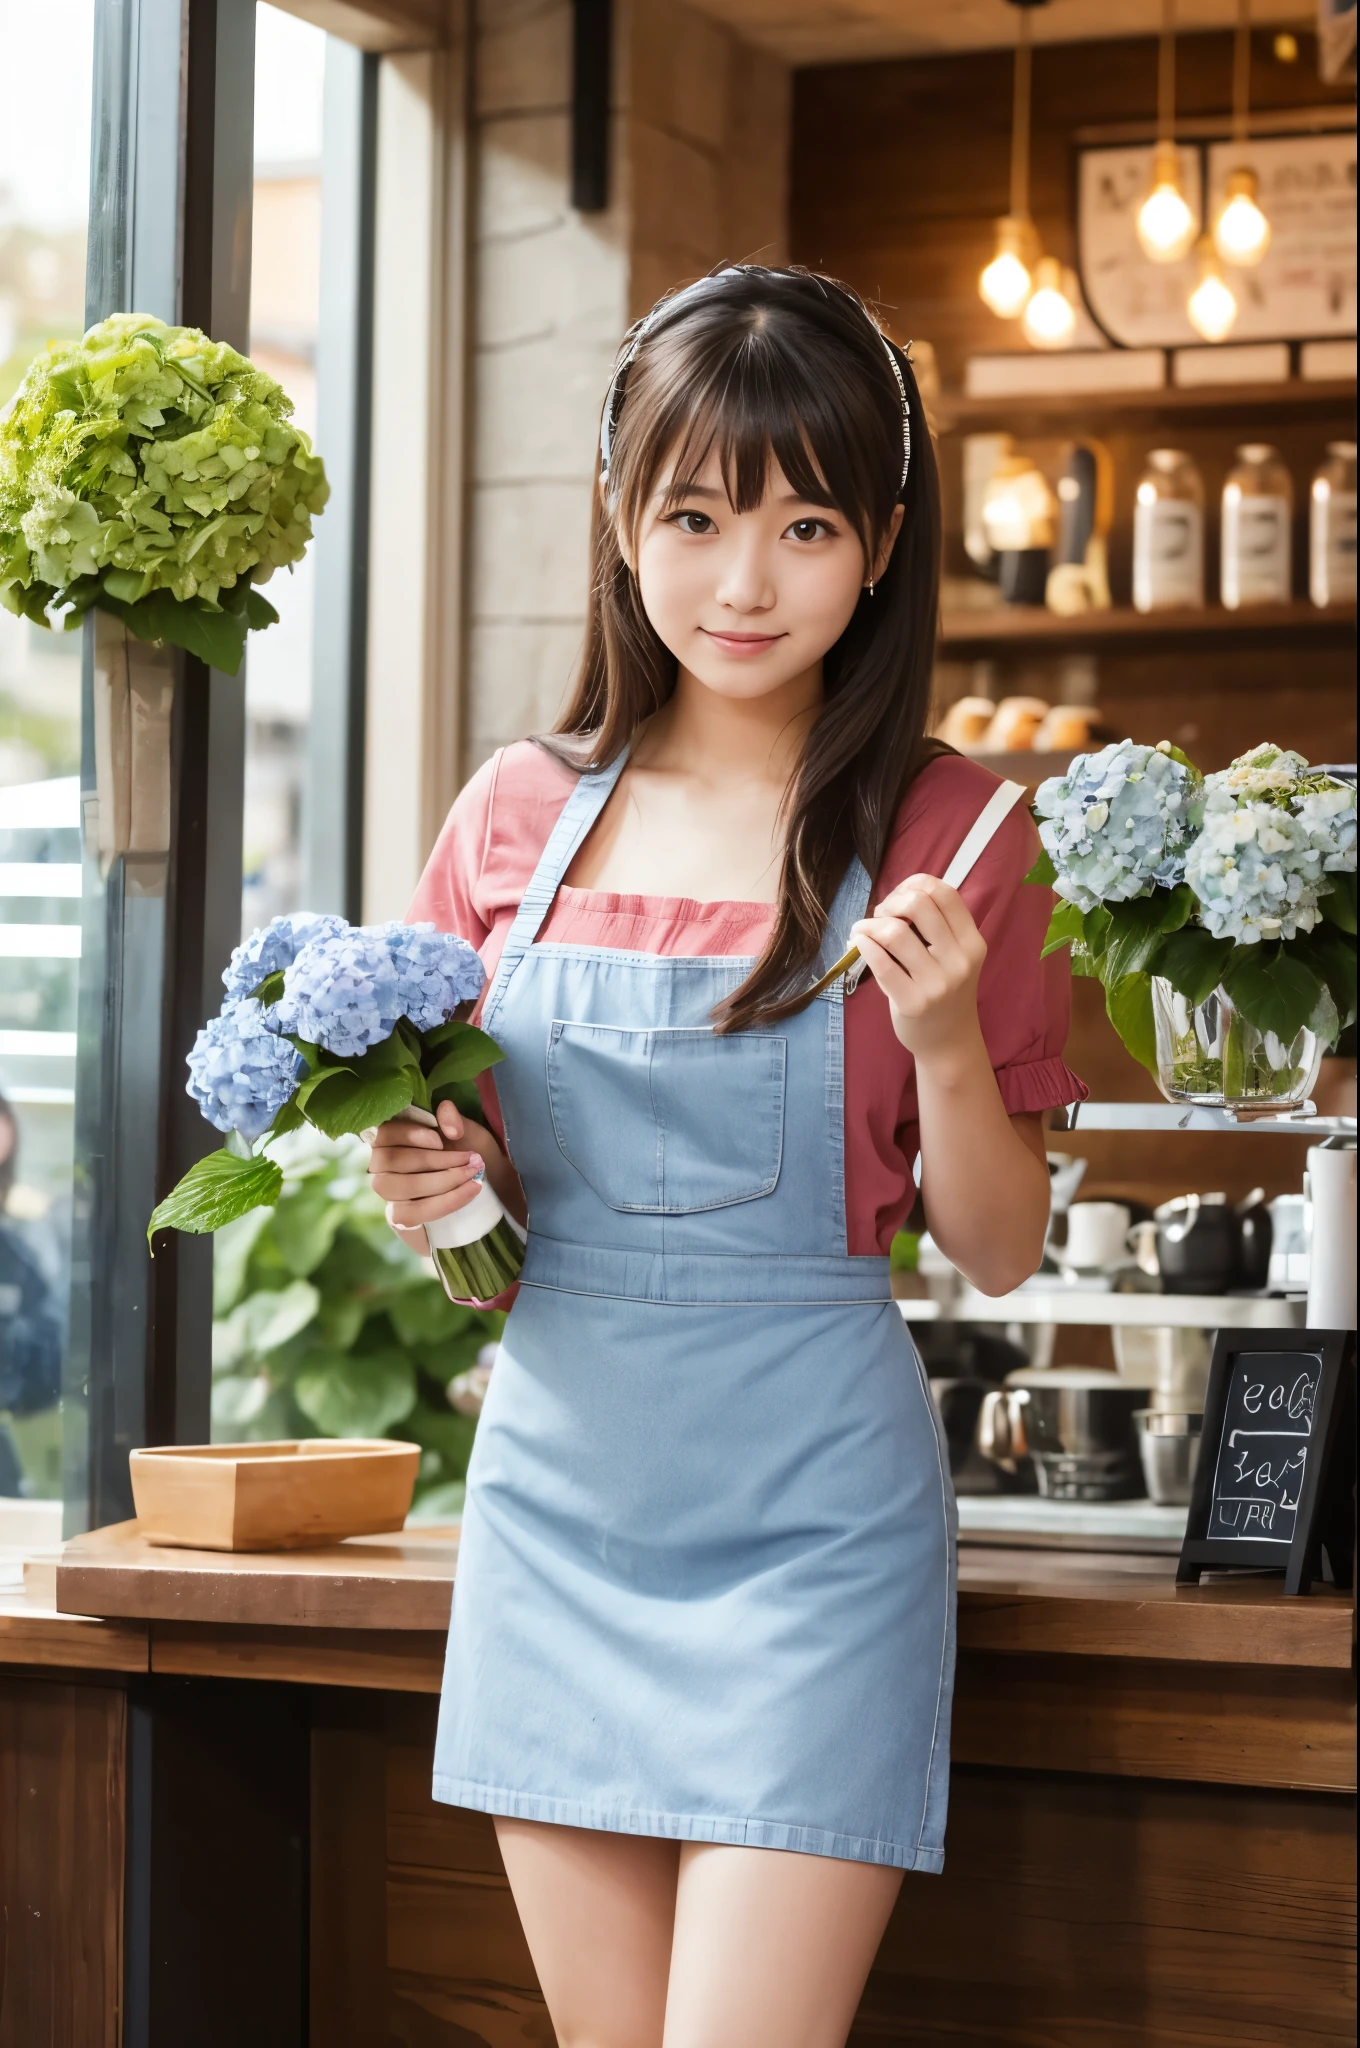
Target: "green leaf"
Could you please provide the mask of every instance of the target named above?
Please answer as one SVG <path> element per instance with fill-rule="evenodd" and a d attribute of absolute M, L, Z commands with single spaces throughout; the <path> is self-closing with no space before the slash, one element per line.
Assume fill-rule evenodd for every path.
<path fill-rule="evenodd" d="M 1024 884 L 1053 887 L 1057 879 L 1057 871 L 1047 849 L 1042 849 L 1034 864 L 1022 879 Z"/>
<path fill-rule="evenodd" d="M 410 1072 L 378 1076 L 368 1081 L 340 1069 L 319 1074 L 303 1084 L 307 1099 L 301 1104 L 308 1121 L 332 1138 L 358 1133 L 396 1117 L 412 1103 L 413 1089 Z"/>
<path fill-rule="evenodd" d="M 344 1062 L 347 1067 L 362 1078 L 406 1072 L 418 1072 L 420 1065 L 419 1053 L 405 1040 L 399 1028 L 387 1038 L 378 1042 L 356 1058 Z"/>
<path fill-rule="evenodd" d="M 1150 980 L 1146 974 L 1132 973 L 1105 987 L 1107 1014 L 1129 1052 L 1151 1073 L 1157 1073 L 1156 1041 Z"/>
<path fill-rule="evenodd" d="M 248 626 L 244 615 L 223 610 L 211 610 L 193 600 L 177 600 L 167 591 L 157 590 L 133 604 L 123 604 L 105 591 L 97 602 L 120 619 L 137 638 L 178 645 L 216 669 L 235 677 L 239 670 Z"/>
<path fill-rule="evenodd" d="M 1344 932 L 1354 935 L 1357 931 L 1357 876 L 1353 873 L 1336 875 L 1332 879 L 1332 886 L 1320 900 L 1320 908 L 1324 919 Z"/>
<path fill-rule="evenodd" d="M 216 1318 L 224 1316 L 235 1307 L 245 1289 L 247 1272 L 252 1252 L 261 1233 L 269 1220 L 269 1209 L 260 1207 L 221 1229 L 214 1247 L 213 1270 L 213 1307 Z"/>
<path fill-rule="evenodd" d="M 1317 973 L 1300 959 L 1283 953 L 1279 947 L 1237 946 L 1221 977 L 1232 1003 L 1239 1013 L 1259 1030 L 1272 1032 L 1287 1044 L 1306 1026 L 1317 1007 L 1322 983 Z"/>
<path fill-rule="evenodd" d="M 1046 958 L 1053 953 L 1082 939 L 1084 928 L 1083 913 L 1074 903 L 1059 900 L 1052 912 L 1041 957 Z"/>
<path fill-rule="evenodd" d="M 147 1228 L 148 1243 L 160 1229 L 175 1228 L 197 1234 L 211 1233 L 258 1206 L 275 1204 L 282 1188 L 283 1176 L 277 1164 L 265 1157 L 243 1160 L 224 1149 L 209 1155 L 195 1164 L 166 1198 L 154 1210 Z"/>
<path fill-rule="evenodd" d="M 1170 890 L 1158 889 L 1152 899 L 1161 905 L 1160 930 L 1165 933 L 1173 933 L 1185 927 L 1197 911 L 1198 901 L 1193 891 L 1188 884 L 1183 883 Z"/>
<path fill-rule="evenodd" d="M 284 1102 L 276 1113 L 269 1128 L 269 1137 L 278 1137 L 301 1127 L 305 1120 L 296 1093 Z"/>
<path fill-rule="evenodd" d="M 463 1118 L 479 1123 L 484 1122 L 485 1112 L 475 1082 L 466 1081 L 443 1085 L 436 1094 L 431 1093 L 431 1109 L 446 1100 L 452 1102 Z"/>
<path fill-rule="evenodd" d="M 1166 904 L 1155 894 L 1149 897 L 1133 899 L 1110 907 L 1110 926 L 1101 960 L 1101 978 L 1110 989 L 1126 977 L 1144 972 L 1157 949 L 1162 936 L 1162 919 L 1166 912 Z"/>
<path fill-rule="evenodd" d="M 264 1007 L 272 1007 L 280 1000 L 284 992 L 285 978 L 283 970 L 276 970 L 265 977 L 257 987 L 251 992 L 254 999 Z"/>
<path fill-rule="evenodd" d="M 1112 917 L 1108 907 L 1100 903 L 1083 914 L 1083 931 L 1084 943 L 1092 955 L 1098 958 L 1103 955 L 1111 933 Z"/>
<path fill-rule="evenodd" d="M 449 1041 L 440 1058 L 425 1077 L 432 1096 L 435 1090 L 459 1081 L 472 1079 L 506 1057 L 496 1041 L 478 1028 L 466 1023 L 457 1023 L 458 1036 Z"/>
<path fill-rule="evenodd" d="M 1234 949 L 1233 940 L 1215 938 L 1201 927 L 1188 925 L 1164 936 L 1150 964 L 1150 971 L 1168 981 L 1194 1005 L 1203 1002 L 1219 984 L 1223 970 Z"/>
<path fill-rule="evenodd" d="M 244 610 L 249 630 L 261 630 L 279 622 L 279 614 L 254 586 L 248 586 L 245 591 Z"/>
<path fill-rule="evenodd" d="M 371 1311 L 371 1303 L 358 1294 L 343 1294 L 324 1302 L 318 1316 L 319 1332 L 324 1346 L 333 1350 L 347 1351 L 354 1345 Z"/>
<path fill-rule="evenodd" d="M 261 1354 L 278 1350 L 297 1336 L 314 1320 L 320 1306 L 320 1296 L 316 1287 L 304 1279 L 296 1279 L 286 1287 L 271 1294 L 267 1293 L 250 1297 L 250 1305 L 262 1304 L 252 1331 L 254 1347 Z"/>
<path fill-rule="evenodd" d="M 415 1371 L 410 1359 L 396 1349 L 363 1355 L 344 1352 L 313 1353 L 293 1383 L 293 1395 L 300 1409 L 324 1435 L 332 1437 L 378 1437 L 409 1414 L 416 1399 Z"/>
<path fill-rule="evenodd" d="M 432 1288 L 422 1279 L 400 1294 L 392 1296 L 386 1303 L 386 1310 L 399 1341 L 406 1347 L 442 1343 L 472 1326 L 479 1331 L 479 1341 L 484 1341 L 475 1311 L 451 1302 L 441 1288 Z"/>
<path fill-rule="evenodd" d="M 1284 951 L 1288 957 L 1299 959 L 1326 984 L 1338 1012 L 1341 1029 L 1354 1020 L 1357 1002 L 1357 954 L 1355 940 L 1337 928 L 1321 925 L 1310 934 L 1285 942 Z"/>
<path fill-rule="evenodd" d="M 274 1233 L 275 1242 L 288 1271 L 303 1278 L 315 1271 L 330 1250 L 343 1218 L 343 1208 L 330 1197 L 328 1182 L 318 1177 L 286 1193 L 277 1206 Z"/>

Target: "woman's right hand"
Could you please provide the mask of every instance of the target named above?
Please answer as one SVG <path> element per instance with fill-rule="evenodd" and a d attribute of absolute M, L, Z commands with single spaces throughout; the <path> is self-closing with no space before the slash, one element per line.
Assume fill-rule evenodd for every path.
<path fill-rule="evenodd" d="M 451 1101 L 440 1102 L 435 1113 L 439 1129 L 401 1120 L 390 1121 L 375 1131 L 368 1168 L 375 1193 L 386 1203 L 389 1223 L 399 1231 L 413 1230 L 454 1213 L 475 1199 L 483 1168 L 502 1164 L 504 1157 L 494 1136 L 485 1126 L 463 1117 Z"/>

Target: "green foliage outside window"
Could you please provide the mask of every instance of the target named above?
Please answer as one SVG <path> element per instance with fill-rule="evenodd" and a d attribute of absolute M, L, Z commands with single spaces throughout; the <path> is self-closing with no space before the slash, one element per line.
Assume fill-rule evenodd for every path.
<path fill-rule="evenodd" d="M 391 1437 L 420 1443 L 423 1452 L 416 1496 L 417 1515 L 431 1520 L 458 1513 L 476 1420 L 453 1409 L 446 1396 L 450 1382 L 473 1366 L 482 1347 L 499 1337 L 505 1315 L 450 1303 L 428 1264 L 393 1235 L 365 1174 L 367 1149 L 357 1138 L 331 1142 L 309 1129 L 279 1140 L 272 1153 L 285 1172 L 278 1207 L 254 1210 L 216 1233 L 212 1412 L 215 1441 L 252 1441 L 298 1437 Z"/>

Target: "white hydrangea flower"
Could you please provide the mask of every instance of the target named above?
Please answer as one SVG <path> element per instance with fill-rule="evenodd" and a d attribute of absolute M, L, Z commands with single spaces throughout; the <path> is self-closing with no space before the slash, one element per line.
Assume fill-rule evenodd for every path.
<path fill-rule="evenodd" d="M 1301 755 L 1265 745 L 1233 762 L 1229 769 L 1205 779 L 1203 830 L 1189 850 L 1184 877 L 1200 900 L 1200 921 L 1213 935 L 1249 945 L 1309 933 L 1319 921 L 1326 874 L 1354 871 L 1356 863 L 1356 794 L 1353 787 L 1313 773 Z"/>
<path fill-rule="evenodd" d="M 1085 910 L 1146 895 L 1156 886 L 1175 887 L 1184 877 L 1184 858 L 1193 830 L 1192 813 L 1198 778 L 1164 747 L 1152 748 L 1124 740 L 1091 755 L 1077 755 L 1065 776 L 1049 779 L 1040 786 L 1035 801 L 1041 839 L 1057 870 L 1056 893 Z"/>

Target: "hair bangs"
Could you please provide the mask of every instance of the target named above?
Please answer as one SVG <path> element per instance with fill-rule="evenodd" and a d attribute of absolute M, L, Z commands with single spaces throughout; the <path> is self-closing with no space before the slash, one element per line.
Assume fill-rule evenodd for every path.
<path fill-rule="evenodd" d="M 896 496 L 885 476 L 867 475 L 852 453 L 863 437 L 863 420 L 843 403 L 844 392 L 813 379 L 791 336 L 779 335 L 769 323 L 753 320 L 747 328 L 715 334 L 708 349 L 690 332 L 659 339 L 629 398 L 636 435 L 620 432 L 617 461 L 622 477 L 619 508 L 624 529 L 635 535 L 645 507 L 662 484 L 661 511 L 671 513 L 698 483 L 715 453 L 731 508 L 740 514 L 756 509 L 765 500 L 773 464 L 800 499 L 835 509 L 854 526 L 868 552 L 886 528 Z"/>

